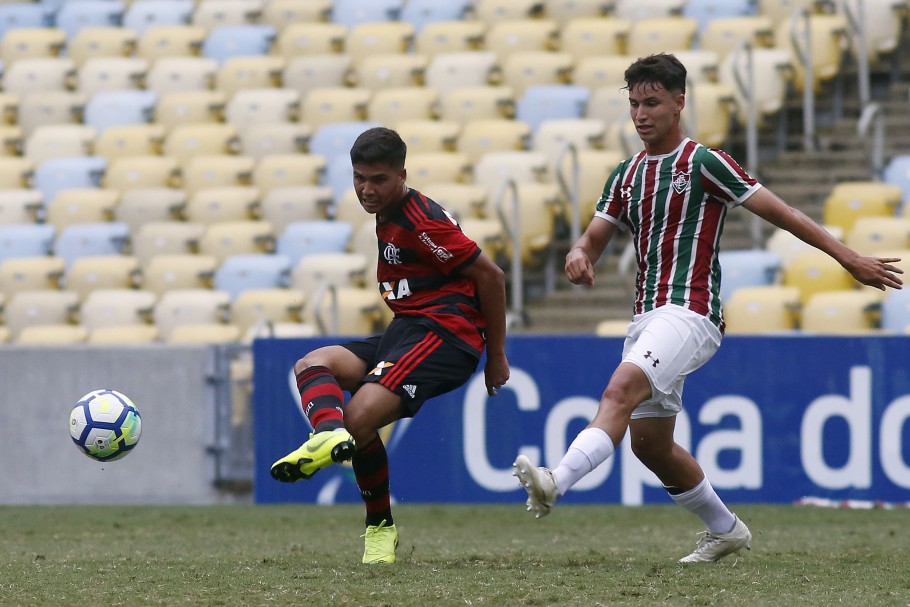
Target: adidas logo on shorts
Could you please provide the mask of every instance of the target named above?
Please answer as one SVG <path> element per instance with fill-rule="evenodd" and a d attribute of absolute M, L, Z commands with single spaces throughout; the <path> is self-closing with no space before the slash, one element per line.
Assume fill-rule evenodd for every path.
<path fill-rule="evenodd" d="M 411 398 L 414 398 L 416 391 L 416 386 L 411 384 L 407 384 L 402 386 L 403 388 L 408 394 Z"/>

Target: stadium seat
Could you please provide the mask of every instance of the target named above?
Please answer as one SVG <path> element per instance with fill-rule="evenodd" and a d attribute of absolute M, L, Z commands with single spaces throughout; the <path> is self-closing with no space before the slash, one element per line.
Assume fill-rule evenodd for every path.
<path fill-rule="evenodd" d="M 105 158 L 109 164 L 118 157 L 155 155 L 161 152 L 165 134 L 164 126 L 156 124 L 135 124 L 108 128 L 95 140 L 94 151 L 95 155 Z"/>
<path fill-rule="evenodd" d="M 723 146 L 729 135 L 735 108 L 735 95 L 733 86 L 725 83 L 700 82 L 690 84 L 687 90 L 687 102 L 682 114 L 682 122 L 684 129 L 694 139 L 709 147 L 719 148 Z"/>
<path fill-rule="evenodd" d="M 249 186 L 230 186 L 202 189 L 194 193 L 183 208 L 182 213 L 186 220 L 193 223 L 207 224 L 229 221 L 243 221 L 255 219 L 259 196 L 259 189 Z"/>
<path fill-rule="evenodd" d="M 6 61 L 3 76 L 3 88 L 6 93 L 24 96 L 28 93 L 66 92 L 77 76 L 75 64 L 71 59 L 59 57 L 42 57 L 40 58 L 21 58 L 10 64 Z"/>
<path fill-rule="evenodd" d="M 0 58 L 8 72 L 13 64 L 23 60 L 57 58 L 65 46 L 66 34 L 62 29 L 42 27 L 32 28 L 17 28 L 7 31 L 0 42 Z M 70 65 L 75 65 L 70 59 Z"/>
<path fill-rule="evenodd" d="M 54 241 L 53 250 L 55 255 L 63 258 L 69 269 L 77 258 L 89 256 L 119 255 L 123 252 L 130 241 L 129 226 L 118 222 L 97 222 L 95 223 L 82 223 L 70 225 L 61 230 Z"/>
<path fill-rule="evenodd" d="M 5 124 L 0 124 L 0 157 L 14 157 L 20 154 L 24 146 L 24 142 L 22 129 L 17 126 L 12 126 Z"/>
<path fill-rule="evenodd" d="M 577 63 L 589 58 L 615 56 L 622 56 L 627 64 L 631 61 L 624 55 L 632 23 L 626 19 L 595 17 L 572 18 L 560 28 L 560 49 L 570 54 Z"/>
<path fill-rule="evenodd" d="M 910 217 L 880 216 L 882 217 L 858 217 L 846 235 L 845 244 L 854 250 L 863 254 L 872 255 L 879 255 L 879 251 L 910 249 Z"/>
<path fill-rule="evenodd" d="M 263 254 L 242 254 L 229 256 L 223 259 L 214 276 L 214 288 L 231 293 L 232 301 L 236 299 L 241 292 L 248 289 L 266 289 L 287 287 L 291 268 L 289 259 L 283 255 Z"/>
<path fill-rule="evenodd" d="M 20 257 L 8 258 L 0 263 L 0 294 L 7 302 L 17 293 L 21 291 L 60 290 L 60 281 L 65 271 L 65 263 L 63 259 L 53 256 L 44 255 L 33 257 Z"/>
<path fill-rule="evenodd" d="M 43 211 L 43 197 L 40 191 L 23 188 L 7 189 L 0 190 L 0 225 L 37 223 L 38 212 Z"/>
<path fill-rule="evenodd" d="M 465 234 L 477 243 L 484 252 L 494 260 L 499 260 L 506 254 L 506 239 L 500 219 L 486 218 L 477 219 L 469 218 L 458 221 Z"/>
<path fill-rule="evenodd" d="M 354 77 L 357 86 L 373 91 L 385 89 L 410 87 L 422 85 L 426 69 L 430 59 L 428 55 L 408 53 L 406 54 L 379 54 L 367 56 L 357 62 Z"/>
<path fill-rule="evenodd" d="M 468 155 L 460 152 L 441 152 L 439 153 L 417 153 L 409 156 L 407 165 L 408 173 L 407 183 L 411 187 L 421 190 L 428 184 L 441 181 L 448 182 L 460 182 L 468 180 L 471 172 L 471 160 Z"/>
<path fill-rule="evenodd" d="M 338 202 L 350 189 L 352 192 L 352 184 L 353 168 L 351 163 L 349 154 L 340 154 L 328 160 L 322 183 L 330 188 L 334 199 Z M 335 205 L 337 210 L 338 204 Z"/>
<path fill-rule="evenodd" d="M 103 187 L 120 191 L 121 193 L 133 189 L 166 188 L 174 184 L 178 174 L 178 164 L 175 158 L 151 155 L 147 156 L 125 156 L 112 161 L 104 175 L 103 182 Z"/>
<path fill-rule="evenodd" d="M 567 146 L 572 146 L 576 152 L 602 147 L 605 134 L 605 124 L 602 120 L 594 119 L 579 118 L 575 119 L 548 119 L 540 123 L 532 137 L 530 149 L 546 154 L 550 167 L 554 169 L 560 155 L 566 150 Z"/>
<path fill-rule="evenodd" d="M 354 231 L 358 230 L 365 224 L 375 225 L 374 217 L 364 211 L 349 179 L 348 188 L 339 196 L 335 196 L 334 201 L 330 206 L 329 219 L 349 223 Z"/>
<path fill-rule="evenodd" d="M 433 58 L 436 54 L 478 51 L 482 47 L 485 29 L 484 24 L 478 21 L 470 21 L 451 20 L 430 23 L 418 31 L 414 44 L 415 52 Z"/>
<path fill-rule="evenodd" d="M 216 88 L 225 92 L 229 97 L 241 89 L 279 88 L 284 67 L 284 58 L 273 56 L 247 56 L 227 58 L 216 73 Z"/>
<path fill-rule="evenodd" d="M 366 287 L 366 277 L 369 269 L 367 257 L 360 253 L 336 252 L 334 253 L 312 253 L 301 258 L 293 268 L 290 275 L 290 287 L 301 292 L 312 294 L 317 292 L 323 284 L 328 284 L 338 287 Z"/>
<path fill-rule="evenodd" d="M 519 182 L 517 186 L 517 201 L 514 209 L 509 199 L 503 200 L 502 216 L 505 221 L 506 233 L 509 237 L 511 247 L 515 245 L 514 239 L 517 235 L 522 261 L 525 267 L 543 267 L 546 252 L 553 242 L 556 218 L 563 213 L 564 201 L 556 183 Z M 515 212 L 517 212 L 518 234 L 511 235 L 511 231 L 516 229 Z"/>
<path fill-rule="evenodd" d="M 16 294 L 5 304 L 4 309 L 6 324 L 10 331 L 12 339 L 16 340 L 25 328 L 33 326 L 67 324 L 72 322 L 78 309 L 78 294 L 71 292 L 52 290 L 23 291 Z"/>
<path fill-rule="evenodd" d="M 219 27 L 228 26 L 238 26 L 256 23 L 261 16 L 263 3 L 259 0 L 198 0 L 192 16 L 192 24 L 204 28 L 210 32 Z"/>
<path fill-rule="evenodd" d="M 127 8 L 123 17 L 123 26 L 136 31 L 141 37 L 147 29 L 157 26 L 182 25 L 189 23 L 192 17 L 194 6 L 193 0 L 134 0 Z"/>
<path fill-rule="evenodd" d="M 699 48 L 705 50 L 717 53 L 718 61 L 722 61 L 741 44 L 747 44 L 754 48 L 771 47 L 774 42 L 774 25 L 769 17 L 758 15 L 734 16 L 715 19 L 703 25 L 699 39 Z"/>
<path fill-rule="evenodd" d="M 855 283 L 852 277 L 843 267 L 827 254 L 813 249 L 795 256 L 788 264 L 784 266 L 783 285 L 796 287 L 800 292 L 800 299 L 803 304 L 813 295 L 818 292 L 826 291 L 847 290 L 852 289 Z"/>
<path fill-rule="evenodd" d="M 0 5 L 0 40 L 11 30 L 27 28 L 44 28 L 51 25 L 51 16 L 47 8 L 39 4 L 29 4 L 23 2 L 19 3 L 7 4 Z"/>
<path fill-rule="evenodd" d="M 344 51 L 344 45 L 348 30 L 344 26 L 333 23 L 311 22 L 289 23 L 280 33 L 275 41 L 273 51 L 287 60 L 299 59 L 306 56 L 339 54 Z"/>
<path fill-rule="evenodd" d="M 276 123 L 256 123 L 248 125 L 240 131 L 240 153 L 253 158 L 258 162 L 267 156 L 274 155 L 304 154 L 308 148 L 311 130 L 308 125 L 299 123 Z"/>
<path fill-rule="evenodd" d="M 474 165 L 474 179 L 476 184 L 480 185 L 486 189 L 492 200 L 497 196 L 504 185 L 509 179 L 514 180 L 516 184 L 546 181 L 548 176 L 548 159 L 545 154 L 533 151 L 517 151 L 513 152 L 491 152 L 484 155 Z"/>
<path fill-rule="evenodd" d="M 114 209 L 115 220 L 129 225 L 131 234 L 135 236 L 141 226 L 151 222 L 171 221 L 177 219 L 180 211 L 187 204 L 187 195 L 183 190 L 172 188 L 138 188 L 125 191 L 121 193 L 119 202 Z"/>
<path fill-rule="evenodd" d="M 353 71 L 353 64 L 350 56 L 343 54 L 316 54 L 290 58 L 285 66 L 282 75 L 283 87 L 297 91 L 303 100 L 311 90 L 319 88 L 341 88 L 348 82 Z"/>
<path fill-rule="evenodd" d="M 53 225 L 45 224 L 23 224 L 21 225 L 0 225 L 0 263 L 10 258 L 46 256 L 50 254 L 56 232 Z"/>
<path fill-rule="evenodd" d="M 387 322 L 387 310 L 375 288 L 343 288 L 328 289 L 322 294 L 316 294 L 310 300 L 313 305 L 308 305 L 304 313 L 304 318 L 307 323 L 319 327 L 320 333 L 326 335 L 345 335 L 356 336 L 373 334 L 381 330 Z"/>
<path fill-rule="evenodd" d="M 100 326 L 88 331 L 87 343 L 95 345 L 104 345 L 147 344 L 156 342 L 158 338 L 158 331 L 155 326 L 146 324 Z"/>
<path fill-rule="evenodd" d="M 433 56 L 425 71 L 425 86 L 433 88 L 439 92 L 444 98 L 447 93 L 466 87 L 477 87 L 486 86 L 493 83 L 498 76 L 500 68 L 495 53 L 487 51 L 442 52 Z"/>
<path fill-rule="evenodd" d="M 351 241 L 354 227 L 348 222 L 332 220 L 317 221 L 295 222 L 288 224 L 278 237 L 276 243 L 276 253 L 289 259 L 291 268 L 296 267 L 302 257 L 312 254 L 319 253 L 337 253 L 346 251 Z"/>
<path fill-rule="evenodd" d="M 155 109 L 155 123 L 163 126 L 166 134 L 181 125 L 195 125 L 207 123 L 220 123 L 225 111 L 227 99 L 226 93 L 220 91 L 200 90 L 167 93 L 161 96 Z"/>
<path fill-rule="evenodd" d="M 428 25 L 440 22 L 449 22 L 462 20 L 471 8 L 471 0 L 455 0 L 448 2 L 440 2 L 436 0 L 409 0 L 404 4 L 399 19 L 414 26 L 416 33 L 420 32 Z"/>
<path fill-rule="evenodd" d="M 281 234 L 288 224 L 298 221 L 323 220 L 327 218 L 327 210 L 333 201 L 331 189 L 326 186 L 314 185 L 292 186 L 272 188 L 268 193 L 263 196 L 259 206 L 262 219 L 270 223 L 277 234 Z"/>
<path fill-rule="evenodd" d="M 812 62 L 811 71 L 813 79 L 813 87 L 818 94 L 822 84 L 835 78 L 842 68 L 844 57 L 844 39 L 848 28 L 845 15 L 832 13 L 830 14 L 809 14 L 808 25 L 811 47 L 808 54 Z M 804 38 L 807 26 L 805 20 L 798 18 L 792 21 L 786 20 L 778 25 L 775 31 L 775 47 L 789 51 L 794 57 L 805 56 Z M 804 69 L 799 61 L 795 61 L 793 65 L 794 71 L 793 83 L 796 90 L 802 92 L 805 83 Z"/>
<path fill-rule="evenodd" d="M 153 314 L 155 324 L 163 340 L 168 341 L 174 330 L 180 326 L 190 324 L 223 324 L 227 319 L 231 301 L 230 294 L 223 291 L 199 289 L 181 289 L 166 291 L 157 302 Z"/>
<path fill-rule="evenodd" d="M 234 255 L 269 253 L 274 249 L 275 238 L 271 225 L 263 221 L 234 221 L 212 224 L 208 225 L 199 241 L 199 253 L 207 255 L 212 255 L 221 263 L 227 258 Z"/>
<path fill-rule="evenodd" d="M 733 291 L 724 303 L 724 316 L 727 334 L 755 334 L 792 331 L 796 329 L 800 314 L 800 304 L 799 293 L 796 288 L 777 285 L 744 286 Z"/>
<path fill-rule="evenodd" d="M 538 127 L 543 121 L 553 119 L 574 119 L 584 117 L 590 96 L 590 90 L 585 86 L 567 85 L 546 85 L 530 86 L 518 97 L 516 105 L 516 119 L 529 125 L 533 133 Z"/>
<path fill-rule="evenodd" d="M 704 33 L 715 22 L 723 19 L 754 15 L 755 11 L 753 0 L 688 0 L 682 9 L 682 15 L 696 20 L 699 24 L 699 32 Z"/>
<path fill-rule="evenodd" d="M 363 2 L 359 0 L 334 0 L 330 16 L 331 22 L 351 28 L 359 24 L 366 23 L 397 20 L 400 15 L 404 0 L 375 0 L 371 2 Z"/>
<path fill-rule="evenodd" d="M 38 165 L 50 159 L 86 156 L 91 155 L 97 133 L 96 129 L 90 126 L 71 124 L 61 125 L 43 125 L 35 129 L 25 141 L 23 155 Z"/>
<path fill-rule="evenodd" d="M 716 52 L 707 50 L 702 48 L 688 49 L 674 50 L 673 53 L 687 69 L 687 81 L 696 83 L 703 82 L 717 82 L 720 65 L 718 54 Z"/>
<path fill-rule="evenodd" d="M 886 331 L 892 332 L 898 334 L 907 334 L 910 329 L 910 289 L 904 288 L 905 289 L 894 291 L 896 290 L 889 291 L 887 295 L 883 300 L 881 306 L 881 328 Z M 904 277 L 906 280 L 906 273 Z"/>
<path fill-rule="evenodd" d="M 187 57 L 200 55 L 206 35 L 205 28 L 181 24 L 179 25 L 156 25 L 146 28 L 138 40 L 136 51 L 137 56 L 152 63 L 166 57 Z"/>
<path fill-rule="evenodd" d="M 768 17 L 777 25 L 784 21 L 788 21 L 799 11 L 803 9 L 813 11 L 816 5 L 816 0 L 757 0 L 757 13 Z"/>
<path fill-rule="evenodd" d="M 216 187 L 249 185 L 252 181 L 256 161 L 252 157 L 235 155 L 198 155 L 190 158 L 182 169 L 183 187 L 191 195 L 200 189 Z"/>
<path fill-rule="evenodd" d="M 202 49 L 202 56 L 215 60 L 220 65 L 229 59 L 234 58 L 268 54 L 277 34 L 276 29 L 268 25 L 250 24 L 243 25 L 226 25 L 214 27 L 204 39 Z"/>
<path fill-rule="evenodd" d="M 22 100 L 18 105 L 17 111 L 18 125 L 21 129 L 22 136 L 27 137 L 36 127 L 47 124 L 74 124 L 81 123 L 83 110 L 87 100 L 85 96 L 77 93 L 65 91 L 40 91 L 31 93 L 26 93 L 16 96 Z"/>
<path fill-rule="evenodd" d="M 4 190 L 9 189 L 19 189 L 31 187 L 33 178 L 35 171 L 35 164 L 30 159 L 19 157 L 0 157 L 0 189 Z"/>
<path fill-rule="evenodd" d="M 217 156 L 235 154 L 239 149 L 239 139 L 237 128 L 231 123 L 205 123 L 203 124 L 185 124 L 177 125 L 166 135 L 163 146 L 164 155 L 175 158 L 181 166 L 187 163 L 193 158 L 199 156 Z"/>
<path fill-rule="evenodd" d="M 812 295 L 805 303 L 801 312 L 801 330 L 807 333 L 831 335 L 832 334 L 868 334 L 874 332 L 880 323 L 881 305 L 882 297 L 879 291 L 871 290 L 847 290 L 831 292 L 819 292 Z"/>
<path fill-rule="evenodd" d="M 77 83 L 77 91 L 90 97 L 100 92 L 135 89 L 140 89 L 144 84 L 149 68 L 148 62 L 144 59 L 132 57 L 95 57 L 87 60 L 83 66 L 78 70 Z"/>
<path fill-rule="evenodd" d="M 34 173 L 34 187 L 41 191 L 46 201 L 52 200 L 60 190 L 76 188 L 88 188 L 99 187 L 107 167 L 107 161 L 102 157 L 92 156 L 78 157 L 51 158 L 38 165 Z"/>
<path fill-rule="evenodd" d="M 225 112 L 226 121 L 243 131 L 246 127 L 253 125 L 294 122 L 299 111 L 300 95 L 296 90 L 280 88 L 281 89 L 267 88 L 265 89 L 244 89 L 236 92 L 227 104 Z"/>
<path fill-rule="evenodd" d="M 906 215 L 910 210 L 910 154 L 898 155 L 891 158 L 885 168 L 883 175 L 884 182 L 893 185 L 898 186 L 901 190 L 902 203 L 901 212 Z"/>
<path fill-rule="evenodd" d="M 147 123 L 152 120 L 154 109 L 158 99 L 157 94 L 152 91 L 142 90 L 129 90 L 125 91 L 108 91 L 100 92 L 92 96 L 85 107 L 84 121 L 86 125 L 94 127 L 101 135 L 107 129 L 113 127 Z"/>
<path fill-rule="evenodd" d="M 142 269 L 142 288 L 153 293 L 159 297 L 168 291 L 182 289 L 209 289 L 213 287 L 215 273 L 218 262 L 214 256 L 188 253 L 181 254 L 159 254 L 147 260 Z"/>
<path fill-rule="evenodd" d="M 367 266 L 371 268 L 376 267 L 379 253 L 378 248 L 378 240 L 375 227 L 375 222 L 363 222 L 356 230 L 352 236 L 351 242 L 349 246 L 350 252 L 364 255 L 367 260 Z"/>
<path fill-rule="evenodd" d="M 131 30 L 115 26 L 91 26 L 81 28 L 77 35 L 69 40 L 67 46 L 67 54 L 80 68 L 89 58 L 100 57 L 126 57 L 132 55 L 137 45 L 137 34 Z"/>
<path fill-rule="evenodd" d="M 409 153 L 440 152 L 455 150 L 458 135 L 461 130 L 461 125 L 457 122 L 444 120 L 408 119 L 396 122 L 396 129 L 406 145 Z"/>
<path fill-rule="evenodd" d="M 721 268 L 721 298 L 725 303 L 735 291 L 744 287 L 769 286 L 777 282 L 782 266 L 782 260 L 775 253 L 763 250 L 730 250 L 721 252 L 718 257 Z"/>
<path fill-rule="evenodd" d="M 527 51 L 511 53 L 502 63 L 502 80 L 504 84 L 511 87 L 514 91 L 516 98 L 520 99 L 527 88 L 537 85 L 553 85 L 566 84 L 570 82 L 573 59 L 571 55 L 564 52 Z"/>
<path fill-rule="evenodd" d="M 901 201 L 902 192 L 899 187 L 890 184 L 872 181 L 851 181 L 836 183 L 833 187 L 823 203 L 823 222 L 828 225 L 836 226 L 848 233 L 857 219 L 864 216 L 893 216 Z"/>
<path fill-rule="evenodd" d="M 368 103 L 367 108 L 367 115 L 369 120 L 377 123 L 394 126 L 400 121 L 418 119 L 430 120 L 436 118 L 439 93 L 432 88 L 420 87 L 411 87 L 382 89 L 375 92 Z"/>
<path fill-rule="evenodd" d="M 502 21 L 524 19 L 542 16 L 544 5 L 536 0 L 475 0 L 473 7 L 474 17 L 484 23 L 488 28 L 494 24 Z"/>
<path fill-rule="evenodd" d="M 74 259 L 64 273 L 62 285 L 63 290 L 74 292 L 78 294 L 80 301 L 84 301 L 88 294 L 97 289 L 121 289 L 128 290 L 138 286 L 140 279 L 140 271 L 138 259 L 132 256 L 122 255 L 104 255 L 100 256 L 84 256 Z"/>
<path fill-rule="evenodd" d="M 910 7 L 905 1 L 893 2 L 886 0 L 848 0 L 839 6 L 840 11 L 849 10 L 851 16 L 864 26 L 865 52 L 869 61 L 874 63 L 898 50 L 903 32 L 906 27 L 905 21 L 907 12 Z"/>
<path fill-rule="evenodd" d="M 51 346 L 83 343 L 87 340 L 88 332 L 84 326 L 70 324 L 53 324 L 47 325 L 28 326 L 23 328 L 15 342 L 20 345 L 43 346 Z"/>
<path fill-rule="evenodd" d="M 231 320 L 245 333 L 261 323 L 300 323 L 306 299 L 304 292 L 294 289 L 279 288 L 281 289 L 247 289 L 237 295 L 231 306 Z"/>
<path fill-rule="evenodd" d="M 115 191 L 95 188 L 62 189 L 45 205 L 45 222 L 54 225 L 58 232 L 71 225 L 81 223 L 93 223 L 110 221 L 114 219 L 114 210 L 118 203 L 119 193 Z"/>
<path fill-rule="evenodd" d="M 614 14 L 618 17 L 634 21 L 649 18 L 663 18 L 681 14 L 682 10 L 686 3 L 686 0 L 617 0 L 614 7 Z"/>
<path fill-rule="evenodd" d="M 415 29 L 413 25 L 407 22 L 397 21 L 380 21 L 378 22 L 362 22 L 351 26 L 347 33 L 345 40 L 345 52 L 353 58 L 355 64 L 370 56 L 394 53 L 406 53 L 410 47 L 415 35 Z"/>
<path fill-rule="evenodd" d="M 485 119 L 471 120 L 465 123 L 456 140 L 456 149 L 467 156 L 472 163 L 476 162 L 485 153 L 496 151 L 518 151 L 526 149 L 531 133 L 531 128 L 525 121 L 503 119 Z"/>
<path fill-rule="evenodd" d="M 325 157 L 315 154 L 273 154 L 265 156 L 258 160 L 252 173 L 252 182 L 260 191 L 264 195 L 277 188 L 318 185 L 327 167 Z"/>
<path fill-rule="evenodd" d="M 340 154 L 348 154 L 356 138 L 365 131 L 382 125 L 371 121 L 355 121 L 351 122 L 341 122 L 326 124 L 315 130 L 310 142 L 310 153 L 322 156 L 327 159 Z"/>
<path fill-rule="evenodd" d="M 719 80 L 731 86 L 734 92 L 739 123 L 747 124 L 749 101 L 754 99 L 760 120 L 768 116 L 778 115 L 784 108 L 792 76 L 792 58 L 789 52 L 781 49 L 753 48 L 750 54 L 735 51 L 729 54 L 719 67 Z M 748 82 L 750 78 L 755 82 L 755 90 L 751 96 L 745 94 L 737 84 L 741 82 Z M 748 71 L 750 63 L 752 67 L 751 77 Z"/>
<path fill-rule="evenodd" d="M 155 222 L 144 223 L 132 237 L 132 247 L 133 253 L 140 261 L 141 265 L 146 266 L 153 257 L 160 255 L 193 254 L 198 251 L 199 243 L 207 226 L 175 221 Z"/>
<path fill-rule="evenodd" d="M 573 184 L 577 183 L 577 197 L 580 208 L 579 214 L 580 228 L 585 228 L 592 217 L 595 203 L 599 200 L 606 182 L 612 172 L 625 157 L 621 152 L 615 150 L 579 149 L 576 154 L 565 154 L 559 167 L 570 186 L 574 188 Z"/>
<path fill-rule="evenodd" d="M 330 17 L 332 4 L 332 0 L 309 0 L 305 2 L 298 0 L 272 0 L 264 6 L 262 15 L 260 19 L 262 23 L 268 24 L 280 31 L 289 25 L 302 22 L 318 22 L 327 21 Z"/>
<path fill-rule="evenodd" d="M 515 113 L 515 102 L 513 90 L 509 87 L 499 86 L 465 86 L 448 92 L 441 96 L 439 110 L 441 120 L 457 122 L 463 124 L 470 120 L 481 119 L 490 119 L 513 118 Z"/>
<path fill-rule="evenodd" d="M 303 98 L 300 121 L 316 132 L 323 126 L 335 123 L 355 122 L 365 120 L 367 116 L 367 108 L 372 92 L 368 89 L 357 87 L 321 87 L 310 90 Z"/>
<path fill-rule="evenodd" d="M 103 327 L 110 327 L 151 326 L 152 312 L 155 308 L 155 294 L 150 291 L 145 291 L 134 289 L 100 288 L 94 290 L 86 296 L 79 308 L 79 323 L 88 329 L 90 333 Z"/>
<path fill-rule="evenodd" d="M 811 246 L 799 239 L 788 231 L 778 228 L 773 230 L 771 234 L 767 239 L 765 245 L 766 249 L 775 253 L 781 258 L 783 265 L 788 265 L 790 261 L 800 254 L 809 251 L 816 250 Z M 826 230 L 839 240 L 843 240 L 844 236 L 844 230 L 836 226 L 822 225 Z"/>
<path fill-rule="evenodd" d="M 698 28 L 698 23 L 695 19 L 679 16 L 653 17 L 643 18 L 633 22 L 629 33 L 627 53 L 630 57 L 641 57 L 661 52 L 667 49 L 689 49 L 693 47 Z"/>
<path fill-rule="evenodd" d="M 146 77 L 146 88 L 161 96 L 171 93 L 206 90 L 212 88 L 218 71 L 218 64 L 213 60 L 201 57 L 186 56 L 188 57 L 166 57 L 155 60 Z"/>
<path fill-rule="evenodd" d="M 492 22 L 484 35 L 484 48 L 495 53 L 499 61 L 504 63 L 509 56 L 515 53 L 537 51 L 553 51 L 559 47 L 559 30 L 557 22 L 547 19 L 509 19 Z"/>
<path fill-rule="evenodd" d="M 627 56 L 618 56 L 608 55 L 606 56 L 591 56 L 582 58 L 577 61 L 572 73 L 572 84 L 581 87 L 586 87 L 592 91 L 602 87 L 610 88 L 613 93 L 625 87 L 624 73 L 631 63 Z M 588 109 L 594 109 L 589 102 Z"/>

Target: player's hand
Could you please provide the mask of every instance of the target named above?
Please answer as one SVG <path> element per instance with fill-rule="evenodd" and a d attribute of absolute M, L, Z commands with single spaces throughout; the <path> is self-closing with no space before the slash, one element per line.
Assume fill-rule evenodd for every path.
<path fill-rule="evenodd" d="M 891 264 L 901 261 L 901 258 L 883 258 L 867 256 L 860 256 L 846 268 L 856 280 L 865 285 L 884 290 L 888 287 L 901 290 L 903 282 L 897 275 L 903 274 L 903 270 Z"/>
<path fill-rule="evenodd" d="M 573 284 L 594 286 L 595 276 L 593 265 L 587 255 L 579 249 L 574 248 L 566 255 L 565 273 L 568 278 Z"/>
<path fill-rule="evenodd" d="M 505 385 L 510 376 L 509 364 L 505 354 L 495 354 L 491 355 L 488 351 L 484 374 L 485 372 L 485 383 L 489 396 L 496 396 L 500 388 Z"/>

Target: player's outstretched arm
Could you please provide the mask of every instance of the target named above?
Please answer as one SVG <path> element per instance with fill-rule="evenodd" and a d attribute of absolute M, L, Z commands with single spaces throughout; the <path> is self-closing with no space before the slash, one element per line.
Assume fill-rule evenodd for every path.
<path fill-rule="evenodd" d="M 565 272 L 569 280 L 575 285 L 589 285 L 593 286 L 595 279 L 594 265 L 600 257 L 611 239 L 615 233 L 617 226 L 611 222 L 595 216 L 591 221 L 586 230 L 573 245 L 566 257 Z"/>
<path fill-rule="evenodd" d="M 743 206 L 772 224 L 788 231 L 805 242 L 826 253 L 837 261 L 860 283 L 882 290 L 888 288 L 901 289 L 903 283 L 898 275 L 904 272 L 892 264 L 901 258 L 885 258 L 862 255 L 851 249 L 835 238 L 821 226 L 799 210 L 790 206 L 766 188 L 762 187 L 749 197 Z"/>
<path fill-rule="evenodd" d="M 493 395 L 506 383 L 510 375 L 509 365 L 505 352 L 506 322 L 505 273 L 485 254 L 481 252 L 474 262 L 462 270 L 462 274 L 475 284 L 486 326 L 486 352 L 485 381 L 488 394 Z"/>

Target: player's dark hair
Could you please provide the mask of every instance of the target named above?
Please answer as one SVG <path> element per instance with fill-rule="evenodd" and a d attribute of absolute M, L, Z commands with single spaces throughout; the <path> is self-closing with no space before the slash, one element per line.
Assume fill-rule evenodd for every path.
<path fill-rule="evenodd" d="M 407 146 L 398 134 L 393 130 L 383 127 L 376 127 L 367 130 L 357 137 L 350 151 L 351 164 L 359 164 L 372 165 L 383 164 L 399 170 L 404 168 L 406 158 Z"/>
<path fill-rule="evenodd" d="M 683 64 L 672 54 L 660 53 L 637 59 L 625 70 L 624 77 L 627 85 L 625 89 L 630 90 L 639 85 L 644 84 L 662 87 L 666 90 L 673 93 L 685 93 L 687 72 Z"/>

